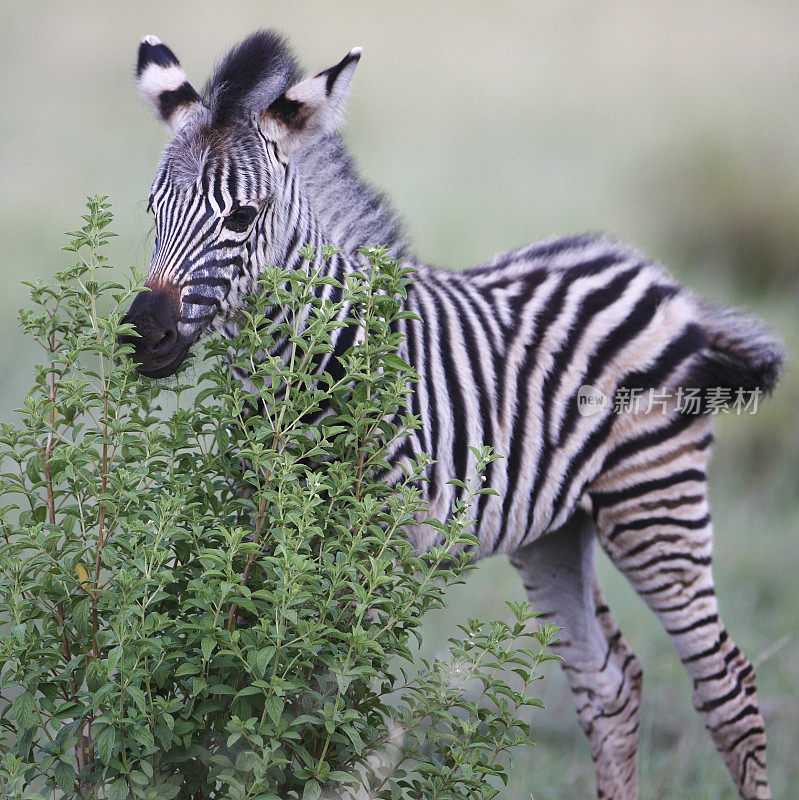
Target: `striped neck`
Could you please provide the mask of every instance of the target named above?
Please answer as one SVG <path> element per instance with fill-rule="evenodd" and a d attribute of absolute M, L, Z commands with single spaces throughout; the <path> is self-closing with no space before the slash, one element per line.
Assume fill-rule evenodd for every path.
<path fill-rule="evenodd" d="M 299 271 L 325 278 L 334 278 L 338 285 L 325 283 L 316 287 L 315 296 L 325 302 L 341 303 L 346 277 L 362 267 L 357 254 L 338 252 L 325 259 L 323 251 L 326 245 L 337 246 L 327 238 L 307 195 L 300 175 L 292 163 L 280 161 L 280 167 L 284 175 L 279 195 L 273 200 L 264 215 L 259 233 L 253 240 L 253 250 L 250 254 L 251 266 L 248 271 L 255 279 L 266 266 L 278 268 L 286 272 Z M 343 353 L 353 342 L 351 332 L 346 335 L 334 335 L 334 351 L 326 355 L 317 365 L 319 373 L 330 366 L 334 356 Z M 279 323 L 287 321 L 290 311 L 285 305 L 267 306 L 264 313 L 270 321 Z M 311 312 L 311 305 L 307 304 L 296 316 L 292 313 L 292 321 L 298 333 L 303 330 Z M 287 336 L 274 342 L 270 355 L 281 355 L 287 357 L 290 349 Z M 224 326 L 225 335 L 235 338 L 239 326 L 234 323 Z M 336 316 L 342 321 L 350 315 L 350 307 L 345 304 Z M 309 260 L 305 255 L 308 247 L 313 248 L 314 256 Z M 270 147 L 270 157 L 275 153 Z"/>
<path fill-rule="evenodd" d="M 324 277 L 332 277 L 340 281 L 356 270 L 357 256 L 343 251 L 325 259 L 323 255 L 324 246 L 340 247 L 339 243 L 331 239 L 323 228 L 307 194 L 300 174 L 291 162 L 281 162 L 285 177 L 281 194 L 273 202 L 265 214 L 259 239 L 263 244 L 263 250 L 256 255 L 261 265 L 277 266 L 288 271 L 306 271 Z M 309 247 L 313 249 L 314 255 L 310 262 L 304 255 Z M 325 293 L 329 293 L 330 287 L 320 287 Z"/>

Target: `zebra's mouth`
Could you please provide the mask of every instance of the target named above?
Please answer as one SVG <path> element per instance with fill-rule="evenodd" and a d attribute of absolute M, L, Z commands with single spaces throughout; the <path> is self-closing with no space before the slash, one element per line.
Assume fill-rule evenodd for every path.
<path fill-rule="evenodd" d="M 161 378 L 174 374 L 182 364 L 194 340 L 181 333 L 178 327 L 179 309 L 174 293 L 157 286 L 151 290 L 139 292 L 121 323 L 134 326 L 134 333 L 125 333 L 119 337 L 119 343 L 132 346 L 133 350 L 130 356 L 135 363 L 139 374 L 151 378 Z"/>
<path fill-rule="evenodd" d="M 184 361 L 189 349 L 188 344 L 180 346 L 177 354 L 169 361 L 162 365 L 145 364 L 141 362 L 137 364 L 137 370 L 139 374 L 145 377 L 153 379 L 168 377 L 176 373 Z M 137 361 L 135 353 L 132 357 Z"/>

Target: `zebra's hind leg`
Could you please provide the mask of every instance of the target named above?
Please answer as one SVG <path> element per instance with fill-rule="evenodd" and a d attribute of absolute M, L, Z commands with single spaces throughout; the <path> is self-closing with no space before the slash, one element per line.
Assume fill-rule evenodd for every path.
<path fill-rule="evenodd" d="M 595 767 L 598 797 L 608 800 L 636 800 L 637 792 L 638 713 L 641 682 L 641 666 L 626 644 L 613 620 L 596 583 L 593 560 L 595 540 L 593 523 L 587 515 L 580 513 L 562 528 L 539 539 L 515 552 L 510 559 L 521 575 L 530 604 L 545 618 L 564 629 L 560 635 L 561 643 L 554 648 L 563 658 L 562 666 L 574 698 L 580 723 L 588 738 Z"/>
<path fill-rule="evenodd" d="M 753 666 L 729 636 L 720 619 L 711 566 L 712 530 L 707 499 L 705 475 L 709 432 L 698 424 L 695 431 L 683 431 L 682 441 L 662 442 L 656 452 L 638 453 L 634 460 L 622 461 L 601 476 L 590 490 L 600 542 L 617 568 L 621 570 L 661 621 L 693 682 L 693 701 L 732 775 L 741 798 L 764 800 L 771 797 L 766 771 L 766 738 L 763 720 L 758 707 Z"/>

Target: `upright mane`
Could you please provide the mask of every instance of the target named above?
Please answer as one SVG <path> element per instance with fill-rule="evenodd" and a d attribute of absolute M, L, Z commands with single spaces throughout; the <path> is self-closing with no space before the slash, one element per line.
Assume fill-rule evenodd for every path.
<path fill-rule="evenodd" d="M 366 244 L 387 246 L 395 257 L 406 255 L 406 244 L 399 219 L 384 196 L 361 179 L 339 135 L 331 134 L 306 146 L 294 156 L 311 202 L 332 244 L 350 253 Z M 219 62 L 203 93 L 210 115 L 212 127 L 227 127 L 249 122 L 256 110 L 264 108 L 303 77 L 303 72 L 287 40 L 275 31 L 263 30 L 252 34 L 225 54 Z"/>
<path fill-rule="evenodd" d="M 218 63 L 204 91 L 205 102 L 211 112 L 211 125 L 222 127 L 249 120 L 253 114 L 266 107 L 292 85 L 301 79 L 302 73 L 295 57 L 286 39 L 276 32 L 263 30 L 251 35 L 229 50 Z"/>

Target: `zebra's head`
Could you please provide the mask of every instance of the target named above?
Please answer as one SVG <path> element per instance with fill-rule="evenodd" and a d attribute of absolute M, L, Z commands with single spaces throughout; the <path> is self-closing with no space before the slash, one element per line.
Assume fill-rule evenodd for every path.
<path fill-rule="evenodd" d="M 172 134 L 151 187 L 149 206 L 155 216 L 155 247 L 145 291 L 136 296 L 123 322 L 132 323 L 139 335 L 128 340 L 135 348 L 133 357 L 141 374 L 155 378 L 171 375 L 179 368 L 190 348 L 201 336 L 218 329 L 238 312 L 246 295 L 255 289 L 261 268 L 267 264 L 279 266 L 290 247 L 290 213 L 295 182 L 289 179 L 292 152 L 334 129 L 340 108 L 362 49 L 352 49 L 337 65 L 302 81 L 297 64 L 283 39 L 270 32 L 259 32 L 247 38 L 223 58 L 202 95 L 193 88 L 174 53 L 154 36 L 147 36 L 140 43 L 136 73 L 139 90 Z"/>

